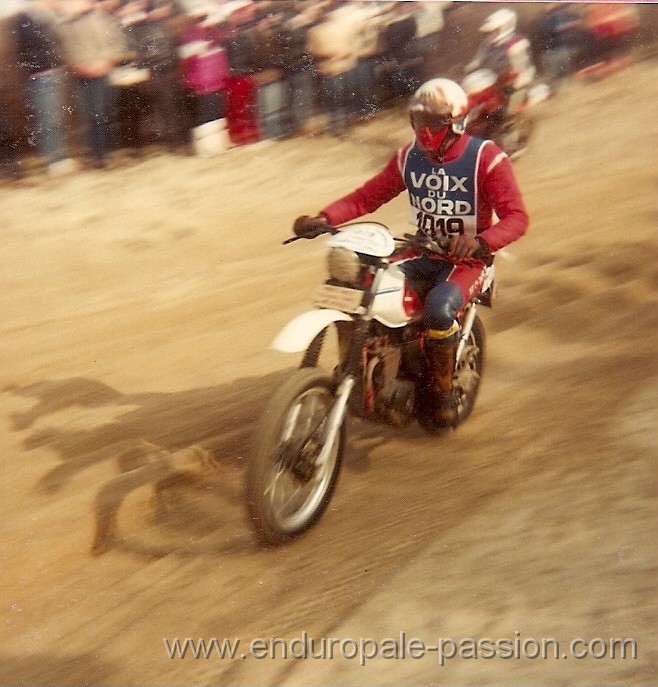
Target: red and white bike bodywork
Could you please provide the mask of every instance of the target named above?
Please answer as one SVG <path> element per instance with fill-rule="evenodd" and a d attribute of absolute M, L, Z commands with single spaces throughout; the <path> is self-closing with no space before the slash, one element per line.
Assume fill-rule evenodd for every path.
<path fill-rule="evenodd" d="M 424 401 L 428 378 L 424 347 L 421 300 L 406 279 L 398 264 L 410 251 L 445 254 L 440 244 L 422 235 L 394 239 L 385 226 L 372 222 L 360 222 L 348 225 L 327 240 L 329 277 L 321 286 L 315 298 L 316 309 L 301 314 L 288 323 L 273 340 L 272 348 L 287 353 L 304 352 L 300 368 L 278 391 L 265 409 L 257 435 L 257 443 L 247 471 L 247 491 L 250 516 L 259 537 L 269 543 L 280 543 L 305 531 L 321 517 L 335 489 L 346 440 L 346 416 L 348 411 L 360 417 L 401 426 L 415 419 L 431 434 L 446 429 L 436 424 L 432 410 Z M 459 314 L 460 338 L 453 380 L 459 397 L 457 418 L 453 428 L 465 420 L 473 409 L 484 367 L 484 329 L 476 311 L 480 304 L 491 305 L 494 282 L 494 265 L 485 268 L 481 289 Z M 323 349 L 327 347 L 331 332 L 336 344 L 335 358 L 328 372 L 317 366 Z"/>
<path fill-rule="evenodd" d="M 534 128 L 534 118 L 532 110 L 536 105 L 550 97 L 550 88 L 545 84 L 537 84 L 516 90 L 507 101 L 507 97 L 501 88 L 496 73 L 488 68 L 474 70 L 463 79 L 462 86 L 468 97 L 469 111 L 465 121 L 465 130 L 469 135 L 492 140 L 513 159 L 519 156 L 525 151 Z"/>
<path fill-rule="evenodd" d="M 329 323 L 339 321 L 351 321 L 354 313 L 362 307 L 361 293 L 345 287 L 329 280 L 316 294 L 315 303 L 320 309 L 304 313 L 293 320 L 279 333 L 272 343 L 272 348 L 284 352 L 298 352 L 306 349 L 313 338 Z M 385 326 L 395 328 L 407 325 L 412 317 L 419 316 L 423 308 L 420 300 L 405 280 L 404 273 L 394 261 L 378 275 L 380 282 L 372 303 L 370 316 Z M 352 225 L 327 240 L 325 244 L 329 249 L 339 249 L 377 258 L 387 258 L 395 252 L 395 240 L 383 226 L 376 223 L 364 222 Z M 341 253 L 332 251 L 329 256 L 329 267 L 331 271 L 333 261 L 340 260 Z"/>

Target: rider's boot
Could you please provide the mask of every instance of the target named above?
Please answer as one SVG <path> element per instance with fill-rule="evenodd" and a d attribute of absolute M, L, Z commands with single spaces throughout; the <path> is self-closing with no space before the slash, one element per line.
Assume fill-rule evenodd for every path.
<path fill-rule="evenodd" d="M 455 322 L 449 330 L 427 330 L 425 342 L 425 353 L 427 358 L 429 371 L 429 386 L 431 401 L 433 405 L 433 418 L 436 423 L 442 426 L 451 426 L 455 424 L 457 419 L 457 395 L 453 387 L 453 378 L 455 367 L 458 338 L 458 327 Z"/>

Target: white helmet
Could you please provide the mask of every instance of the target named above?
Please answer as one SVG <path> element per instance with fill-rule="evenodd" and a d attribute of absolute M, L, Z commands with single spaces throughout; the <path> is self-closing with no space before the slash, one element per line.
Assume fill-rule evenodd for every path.
<path fill-rule="evenodd" d="M 516 29 L 517 20 L 517 16 L 515 12 L 507 8 L 502 8 L 488 16 L 480 28 L 480 32 L 488 34 L 490 42 L 494 45 L 498 45 L 513 35 Z"/>
<path fill-rule="evenodd" d="M 416 113 L 452 119 L 453 127 L 465 117 L 468 111 L 468 98 L 462 87 L 454 81 L 444 78 L 434 78 L 421 85 L 411 98 L 408 109 L 410 116 Z"/>

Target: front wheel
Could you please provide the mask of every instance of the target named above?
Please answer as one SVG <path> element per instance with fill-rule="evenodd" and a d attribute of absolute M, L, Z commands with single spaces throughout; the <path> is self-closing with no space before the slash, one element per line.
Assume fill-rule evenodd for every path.
<path fill-rule="evenodd" d="M 247 470 L 247 500 L 249 516 L 260 541 L 271 544 L 280 544 L 300 534 L 317 522 L 326 509 L 335 489 L 341 465 L 345 442 L 345 422 L 343 421 L 331 445 L 327 445 L 328 417 L 335 400 L 335 388 L 330 378 L 316 369 L 301 369 L 294 374 L 271 399 L 264 412 L 257 430 L 257 440 Z"/>

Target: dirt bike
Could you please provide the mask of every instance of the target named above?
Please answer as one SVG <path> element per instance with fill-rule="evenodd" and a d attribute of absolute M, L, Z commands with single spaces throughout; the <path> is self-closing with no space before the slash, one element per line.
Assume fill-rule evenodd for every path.
<path fill-rule="evenodd" d="M 321 518 L 335 490 L 346 442 L 346 417 L 348 412 L 368 420 L 403 426 L 415 419 L 428 433 L 441 433 L 464 422 L 473 410 L 484 369 L 485 355 L 485 331 L 476 311 L 480 305 L 492 306 L 494 287 L 494 264 L 484 268 L 481 288 L 459 314 L 460 331 L 453 380 L 458 399 L 456 420 L 448 427 L 436 421 L 428 395 L 421 299 L 401 270 L 399 263 L 411 253 L 447 255 L 449 238 L 432 239 L 420 234 L 394 238 L 385 226 L 374 222 L 358 222 L 346 225 L 338 232 L 333 226 L 315 233 L 332 233 L 327 242 L 329 276 L 315 296 L 315 309 L 295 317 L 276 336 L 271 347 L 282 352 L 304 352 L 300 368 L 278 389 L 264 410 L 256 434 L 256 443 L 247 468 L 246 487 L 249 516 L 261 542 L 278 545 L 306 531 Z M 330 346 L 330 329 L 336 346 L 333 370 L 323 370 L 318 364 L 322 350 Z"/>
<path fill-rule="evenodd" d="M 476 70 L 466 76 L 462 82 L 462 86 L 468 97 L 469 111 L 465 120 L 465 129 L 467 134 L 480 138 L 493 140 L 512 160 L 524 154 L 535 127 L 535 117 L 532 109 L 550 95 L 550 88 L 545 84 L 538 84 L 517 90 L 508 97 L 500 87 L 498 78 L 494 71 L 485 68 Z"/>

